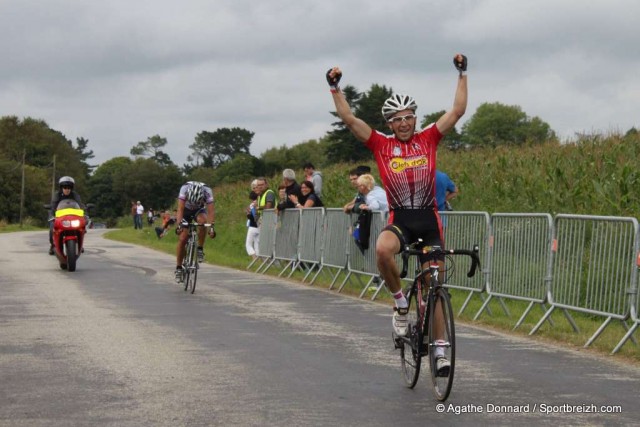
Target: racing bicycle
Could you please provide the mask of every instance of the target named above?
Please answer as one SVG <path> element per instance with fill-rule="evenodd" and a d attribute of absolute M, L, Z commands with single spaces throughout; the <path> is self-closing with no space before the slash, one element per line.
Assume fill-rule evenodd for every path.
<path fill-rule="evenodd" d="M 185 248 L 186 252 L 182 263 L 183 273 L 184 290 L 193 294 L 195 291 L 197 279 L 199 264 L 197 253 L 198 237 L 198 227 L 210 227 L 214 224 L 200 224 L 192 222 L 188 223 L 183 220 L 179 227 L 188 229 L 188 239 Z"/>
<path fill-rule="evenodd" d="M 415 279 L 404 291 L 409 305 L 408 318 L 408 328 L 406 336 L 393 335 L 395 348 L 400 350 L 402 371 L 406 384 L 409 388 L 414 388 L 419 377 L 423 357 L 428 357 L 433 388 L 436 398 L 440 401 L 446 400 L 450 393 L 453 383 L 455 363 L 455 335 L 454 316 L 448 291 L 439 281 L 439 270 L 437 260 L 447 256 L 449 262 L 453 265 L 452 255 L 465 255 L 471 257 L 471 267 L 466 276 L 472 277 L 480 265 L 478 245 L 474 246 L 472 250 L 454 249 L 443 249 L 438 246 L 423 246 L 420 240 L 410 245 L 406 245 L 401 252 L 402 262 L 401 278 L 406 277 L 407 273 L 409 257 L 425 255 L 429 264 L 427 268 L 418 267 Z M 444 355 L 450 362 L 449 368 L 437 370 L 438 346 L 444 351 Z M 435 322 L 437 316 L 440 322 Z"/>

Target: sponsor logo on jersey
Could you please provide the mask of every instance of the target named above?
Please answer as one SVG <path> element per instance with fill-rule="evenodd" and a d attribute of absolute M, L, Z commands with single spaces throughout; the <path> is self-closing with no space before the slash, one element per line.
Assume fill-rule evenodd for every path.
<path fill-rule="evenodd" d="M 423 168 L 428 165 L 428 161 L 426 156 L 417 156 L 419 157 L 404 158 L 400 158 L 396 157 L 391 159 L 389 164 L 391 170 L 395 173 L 400 173 L 407 169 Z"/>

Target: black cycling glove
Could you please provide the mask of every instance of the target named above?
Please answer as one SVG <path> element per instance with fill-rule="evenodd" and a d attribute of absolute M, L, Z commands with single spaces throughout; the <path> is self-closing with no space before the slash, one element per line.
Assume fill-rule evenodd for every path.
<path fill-rule="evenodd" d="M 461 74 L 467 70 L 467 57 L 464 55 L 459 55 L 463 58 L 459 61 L 457 60 L 458 56 L 458 55 L 455 56 L 453 60 L 455 67 Z"/>
<path fill-rule="evenodd" d="M 341 79 L 342 73 L 338 73 L 333 77 L 330 76 L 330 72 L 334 69 L 332 68 L 327 71 L 326 76 L 327 81 L 329 85 L 332 90 L 337 90 L 340 79 Z"/>

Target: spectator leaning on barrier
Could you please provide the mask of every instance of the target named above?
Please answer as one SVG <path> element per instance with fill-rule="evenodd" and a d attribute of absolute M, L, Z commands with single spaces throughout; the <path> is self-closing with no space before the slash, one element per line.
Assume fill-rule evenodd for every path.
<path fill-rule="evenodd" d="M 322 187 L 323 181 L 321 172 L 315 170 L 314 165 L 310 162 L 306 162 L 303 167 L 305 172 L 305 180 L 311 181 L 313 184 L 315 193 L 318 197 L 322 197 Z"/>
<path fill-rule="evenodd" d="M 436 198 L 437 206 L 439 211 L 448 211 L 453 210 L 448 202 L 458 195 L 458 189 L 454 182 L 450 178 L 447 174 L 439 170 L 436 170 Z"/>
<path fill-rule="evenodd" d="M 273 190 L 269 189 L 267 179 L 264 177 L 260 177 L 256 179 L 256 184 L 255 191 L 258 196 L 258 223 L 260 226 L 262 215 L 262 211 L 265 209 L 274 209 L 276 206 L 276 195 Z"/>
<path fill-rule="evenodd" d="M 358 191 L 356 195 L 353 200 L 348 203 L 343 207 L 343 211 L 348 214 L 351 213 L 359 213 L 359 206 L 365 202 L 365 196 Z M 361 165 L 349 171 L 349 179 L 352 186 L 356 189 L 358 188 L 357 180 L 359 176 L 371 172 L 371 168 L 365 165 Z"/>
<path fill-rule="evenodd" d="M 295 208 L 295 204 L 290 200 L 289 196 L 294 195 L 298 198 L 299 203 L 304 204 L 306 198 L 302 194 L 300 189 L 300 185 L 296 182 L 295 177 L 295 172 L 291 169 L 285 169 L 283 172 L 283 183 L 285 186 L 285 190 L 286 198 L 278 204 L 278 210 L 281 211 L 287 208 Z"/>
<path fill-rule="evenodd" d="M 315 192 L 313 183 L 310 181 L 304 181 L 301 185 L 301 191 L 306 200 L 303 205 L 300 203 L 296 195 L 291 195 L 289 197 L 294 204 L 296 208 L 304 208 L 319 207 L 323 207 L 323 204 L 320 198 Z"/>
<path fill-rule="evenodd" d="M 360 210 L 380 211 L 385 213 L 388 212 L 388 204 L 386 192 L 379 186 L 375 185 L 375 180 L 373 176 L 369 174 L 364 174 L 357 178 L 358 191 L 365 196 L 365 202 L 359 205 Z"/>

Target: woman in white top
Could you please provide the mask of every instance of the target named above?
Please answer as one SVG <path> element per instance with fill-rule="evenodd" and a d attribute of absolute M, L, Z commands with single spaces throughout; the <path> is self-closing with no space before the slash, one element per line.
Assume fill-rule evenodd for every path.
<path fill-rule="evenodd" d="M 380 187 L 375 184 L 374 177 L 370 174 L 362 174 L 357 180 L 358 191 L 364 195 L 366 203 L 360 205 L 360 209 L 374 211 L 388 212 L 388 202 L 386 192 Z"/>

